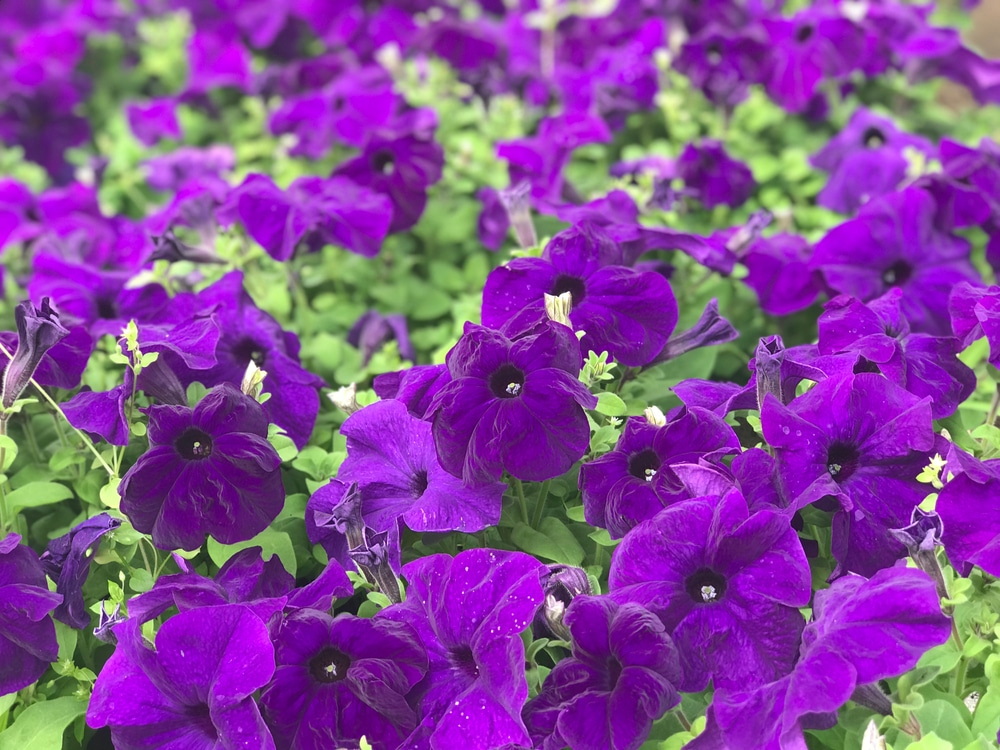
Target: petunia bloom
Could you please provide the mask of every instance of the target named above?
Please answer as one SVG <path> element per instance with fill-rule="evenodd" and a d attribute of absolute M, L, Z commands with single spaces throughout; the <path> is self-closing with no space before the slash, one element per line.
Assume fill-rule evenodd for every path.
<path fill-rule="evenodd" d="M 468 323 L 461 339 L 445 358 L 452 380 L 437 393 L 428 413 L 433 414 L 433 433 L 439 461 L 447 471 L 469 483 L 497 480 L 505 470 L 519 479 L 539 481 L 561 475 L 583 455 L 589 443 L 589 428 L 584 408 L 595 408 L 598 400 L 577 379 L 582 362 L 578 341 L 567 326 L 546 321 L 537 332 L 512 341 L 500 332 Z"/>
<path fill-rule="evenodd" d="M 794 663 L 795 651 L 804 622 L 798 608 L 807 605 L 811 594 L 810 572 L 803 548 L 785 513 L 765 510 L 750 514 L 745 499 L 735 490 L 720 497 L 705 497 L 682 501 L 666 508 L 628 533 L 613 555 L 609 576 L 610 596 L 618 602 L 637 602 L 659 615 L 678 648 L 685 675 L 678 688 L 694 692 L 704 689 L 711 678 L 716 688 L 765 684 L 787 673 Z"/>
<path fill-rule="evenodd" d="M 544 294 L 557 296 L 568 291 L 572 296 L 569 320 L 574 328 L 585 332 L 580 344 L 583 351 L 608 352 L 611 357 L 625 365 L 640 366 L 647 364 L 659 353 L 677 324 L 677 306 L 669 283 L 661 274 L 626 268 L 621 245 L 613 241 L 601 227 L 585 222 L 557 235 L 547 245 L 541 258 L 518 258 L 493 270 L 487 279 L 483 294 L 482 321 L 489 328 L 499 328 L 514 318 L 524 327 L 545 319 Z"/>
<path fill-rule="evenodd" d="M 416 726 L 417 716 L 405 699 L 411 688 L 423 678 L 427 668 L 427 657 L 423 646 L 410 626 L 386 619 L 363 619 L 347 613 L 334 617 L 325 612 L 303 608 L 285 619 L 275 638 L 276 667 L 273 679 L 261 692 L 261 709 L 279 747 L 295 750 L 317 750 L 357 742 L 363 735 L 374 748 L 395 748 Z"/>
<path fill-rule="evenodd" d="M 428 652 L 428 673 L 416 688 L 416 702 L 422 721 L 405 744 L 438 748 L 465 747 L 471 750 L 488 750 L 511 743 L 530 744 L 521 714 L 528 692 L 524 669 L 524 646 L 518 634 L 529 625 L 544 596 L 539 582 L 545 567 L 524 553 L 472 548 L 453 557 L 441 554 L 421 558 L 402 567 L 409 584 L 406 601 L 386 608 L 376 617 L 412 625 Z"/>
<path fill-rule="evenodd" d="M 58 646 L 54 624 L 49 614 L 62 600 L 61 596 L 48 590 L 45 574 L 34 551 L 20 543 L 20 535 L 10 534 L 0 541 L 0 696 L 12 693 L 36 682 L 58 655 Z"/>
<path fill-rule="evenodd" d="M 254 692 L 268 684 L 275 670 L 274 650 L 265 623 L 248 608 L 238 604 L 188 610 L 169 618 L 157 632 L 154 651 L 147 646 L 137 623 L 128 620 L 114 629 L 119 645 L 98 676 L 87 712 L 87 724 L 94 728 L 109 726 L 114 746 L 122 750 L 158 749 L 163 750 L 215 750 L 220 747 L 250 747 L 274 750 L 275 744 L 252 697 Z"/>
<path fill-rule="evenodd" d="M 264 530 L 283 508 L 284 492 L 280 472 L 280 458 L 267 439 L 268 420 L 261 405 L 232 386 L 224 384 L 211 390 L 194 409 L 178 406 L 156 405 L 149 407 L 149 448 L 125 475 L 119 487 L 122 510 L 137 530 L 152 535 L 153 542 L 162 549 L 198 549 L 207 533 L 226 545 L 247 540 Z"/>
<path fill-rule="evenodd" d="M 524 707 L 524 715 L 536 747 L 555 750 L 568 745 L 576 750 L 637 750 L 648 736 L 652 724 L 681 699 L 675 687 L 682 677 L 676 648 L 660 619 L 640 605 L 633 603 L 619 604 L 607 597 L 586 596 L 575 599 L 566 614 L 565 621 L 572 635 L 572 656 L 561 660 L 546 678 L 541 693 Z"/>
<path fill-rule="evenodd" d="M 639 417 L 629 418 L 614 449 L 581 467 L 579 482 L 587 523 L 607 529 L 613 538 L 620 538 L 639 523 L 652 517 L 666 506 L 691 496 L 671 468 L 673 464 L 698 462 L 721 463 L 723 457 L 739 452 L 739 442 L 731 427 L 720 417 L 704 409 L 693 407 L 671 413 L 669 421 L 663 426 L 656 426 Z"/>
<path fill-rule="evenodd" d="M 677 160 L 677 173 L 685 184 L 705 207 L 710 208 L 720 205 L 737 207 L 746 202 L 756 186 L 752 173 L 747 165 L 729 156 L 721 142 L 713 140 L 704 140 L 698 145 L 688 144 Z"/>
<path fill-rule="evenodd" d="M 839 503 L 833 522 L 832 552 L 838 563 L 836 574 L 848 571 L 871 575 L 907 554 L 904 548 L 888 531 L 908 524 L 912 510 L 925 497 L 926 487 L 915 480 L 929 459 L 935 441 L 929 399 L 914 396 L 880 375 L 863 373 L 827 378 L 786 406 L 770 395 L 760 410 L 764 437 L 773 449 L 782 486 L 789 502 L 798 509 L 829 497 Z"/>

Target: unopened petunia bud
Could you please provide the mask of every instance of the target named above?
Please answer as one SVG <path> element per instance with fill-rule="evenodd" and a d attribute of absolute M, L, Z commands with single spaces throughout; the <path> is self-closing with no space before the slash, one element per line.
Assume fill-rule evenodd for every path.
<path fill-rule="evenodd" d="M 268 373 L 260 368 L 252 359 L 248 364 L 241 382 L 241 391 L 246 395 L 256 400 L 261 392 L 263 382 Z"/>
<path fill-rule="evenodd" d="M 572 328 L 569 315 L 572 309 L 572 294 L 569 290 L 558 295 L 543 294 L 544 304 L 547 317 L 551 320 L 555 322 L 566 326 Z"/>
<path fill-rule="evenodd" d="M 533 631 L 537 637 L 551 636 L 567 642 L 571 637 L 569 630 L 563 623 L 563 617 L 573 599 L 582 595 L 590 595 L 592 591 L 589 578 L 584 570 L 573 566 L 559 564 L 549 565 L 549 572 L 543 576 L 542 583 L 545 599 L 533 622 Z"/>
<path fill-rule="evenodd" d="M 720 315 L 717 300 L 713 298 L 707 305 L 701 316 L 694 326 L 682 332 L 675 332 L 669 339 L 660 353 L 648 364 L 651 365 L 675 359 L 683 354 L 700 347 L 718 345 L 732 341 L 740 336 L 731 323 Z"/>
<path fill-rule="evenodd" d="M 906 547 L 909 555 L 920 569 L 927 573 L 934 582 L 939 598 L 948 598 L 949 595 L 942 570 L 935 549 L 942 544 L 943 524 L 941 517 L 935 512 L 926 512 L 917 507 L 913 511 L 910 525 L 900 529 L 890 529 L 889 533 Z M 946 607 L 946 614 L 950 614 L 952 608 Z"/>
<path fill-rule="evenodd" d="M 95 637 L 104 642 L 113 644 L 117 643 L 117 639 L 113 631 L 113 627 L 126 620 L 127 618 L 121 614 L 121 608 L 120 604 L 116 604 L 114 610 L 109 614 L 106 610 L 106 603 L 102 601 L 98 625 L 93 632 Z"/>
<path fill-rule="evenodd" d="M 537 236 L 531 216 L 530 203 L 530 182 L 523 181 L 500 191 L 500 198 L 506 209 L 519 244 L 523 248 L 533 247 L 538 244 Z"/>
<path fill-rule="evenodd" d="M 18 335 L 18 346 L 3 375 L 2 404 L 4 409 L 10 408 L 28 385 L 43 356 L 70 333 L 61 323 L 58 314 L 50 307 L 49 298 L 45 297 L 38 309 L 29 301 L 19 303 L 14 311 Z"/>
<path fill-rule="evenodd" d="M 349 415 L 353 414 L 361 408 L 357 401 L 357 390 L 355 382 L 342 387 L 335 391 L 328 393 L 327 396 L 333 404 Z"/>
<path fill-rule="evenodd" d="M 402 599 L 399 583 L 389 563 L 388 531 L 376 532 L 365 525 L 361 531 L 359 544 L 350 547 L 347 553 L 369 581 L 377 586 L 379 590 L 393 603 L 400 603 Z M 355 534 L 348 533 L 349 541 Z"/>

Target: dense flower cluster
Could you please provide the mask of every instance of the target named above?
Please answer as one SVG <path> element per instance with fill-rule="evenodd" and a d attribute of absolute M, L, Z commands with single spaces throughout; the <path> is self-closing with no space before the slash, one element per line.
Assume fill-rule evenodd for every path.
<path fill-rule="evenodd" d="M 947 738 L 921 747 L 981 747 L 999 736 L 1000 429 L 1000 146 L 966 123 L 946 138 L 940 118 L 921 119 L 929 79 L 961 85 L 982 108 L 1000 103 L 1000 67 L 930 20 L 933 7 L 886 0 L 773 3 L 748 1 L 364 0 L 12 0 L 0 5 L 0 166 L 0 240 L 12 328 L 0 335 L 0 743 L 34 734 L 80 747 L 152 748 L 636 750 L 648 743 L 699 750 L 799 750 Z M 877 102 L 890 96 L 908 104 L 891 118 Z"/>

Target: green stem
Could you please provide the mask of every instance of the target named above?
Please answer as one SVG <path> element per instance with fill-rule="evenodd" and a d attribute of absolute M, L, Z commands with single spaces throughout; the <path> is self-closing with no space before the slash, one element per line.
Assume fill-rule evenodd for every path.
<path fill-rule="evenodd" d="M 964 655 L 960 658 L 957 670 L 954 674 L 953 681 L 952 692 L 961 699 L 964 699 L 965 682 L 968 665 L 968 661 Z M 958 630 L 953 616 L 951 621 L 952 633 L 952 637 L 960 654 L 964 653 L 964 642 Z"/>
<path fill-rule="evenodd" d="M 6 473 L 3 469 L 6 462 L 6 448 L 0 445 L 0 469 L 3 473 L 3 478 L 0 482 L 0 531 L 6 533 L 12 525 L 6 495 L 5 486 L 7 482 Z M 4 414 L 0 416 L 0 435 L 7 436 L 7 427 L 8 415 Z"/>
<path fill-rule="evenodd" d="M 522 482 L 515 477 L 511 477 L 511 482 L 515 489 L 516 494 L 522 517 L 525 524 L 529 524 L 529 515 L 527 509 L 527 505 Z"/>
<path fill-rule="evenodd" d="M 1000 382 L 996 386 L 985 422 L 986 425 L 994 426 L 997 416 L 998 410 L 1000 410 Z"/>
<path fill-rule="evenodd" d="M 675 716 L 686 731 L 690 732 L 692 728 L 690 721 L 687 718 L 682 709 L 678 706 L 673 712 Z"/>
<path fill-rule="evenodd" d="M 541 485 L 535 505 L 531 523 L 531 527 L 537 530 L 543 515 L 546 501 L 548 496 L 550 480 L 545 480 Z"/>

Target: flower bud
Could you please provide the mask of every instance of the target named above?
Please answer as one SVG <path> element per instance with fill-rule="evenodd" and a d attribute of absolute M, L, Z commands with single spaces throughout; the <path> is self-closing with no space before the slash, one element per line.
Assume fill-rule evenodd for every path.
<path fill-rule="evenodd" d="M 500 191 L 500 199 L 506 209 L 519 244 L 523 248 L 534 247 L 538 242 L 531 214 L 530 203 L 530 184 L 527 180 Z"/>
<path fill-rule="evenodd" d="M 760 339 L 755 355 L 755 365 L 756 387 L 758 409 L 762 409 L 766 394 L 771 392 L 783 405 L 788 403 L 783 392 L 781 367 L 784 360 L 784 346 L 780 336 L 768 336 Z"/>
<path fill-rule="evenodd" d="M 549 565 L 549 572 L 543 576 L 542 583 L 545 599 L 534 620 L 532 628 L 536 638 L 550 636 L 567 642 L 571 637 L 569 630 L 563 623 L 563 616 L 574 598 L 581 595 L 590 595 L 592 591 L 589 579 L 585 571 L 577 567 L 560 564 Z"/>
<path fill-rule="evenodd" d="M 572 294 L 569 290 L 558 295 L 543 294 L 544 306 L 548 318 L 552 321 L 566 326 L 572 328 L 569 316 L 572 309 Z"/>
<path fill-rule="evenodd" d="M 3 375 L 3 386 L 0 400 L 4 409 L 9 409 L 28 385 L 43 356 L 70 333 L 61 323 L 58 314 L 50 307 L 49 298 L 43 297 L 41 307 L 37 308 L 29 301 L 19 303 L 15 310 L 15 318 L 18 336 L 18 346 Z"/>
<path fill-rule="evenodd" d="M 335 391 L 328 393 L 327 396 L 333 404 L 349 415 L 353 414 L 361 408 L 356 399 L 357 390 L 355 382 L 342 387 Z"/>
<path fill-rule="evenodd" d="M 268 373 L 260 368 L 252 359 L 248 364 L 241 383 L 241 391 L 246 395 L 256 400 L 260 395 L 262 388 L 262 384 Z"/>
<path fill-rule="evenodd" d="M 661 409 L 655 405 L 647 407 L 644 411 L 645 418 L 648 424 L 658 427 L 662 427 L 666 425 L 666 418 Z"/>

